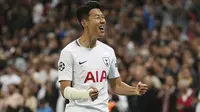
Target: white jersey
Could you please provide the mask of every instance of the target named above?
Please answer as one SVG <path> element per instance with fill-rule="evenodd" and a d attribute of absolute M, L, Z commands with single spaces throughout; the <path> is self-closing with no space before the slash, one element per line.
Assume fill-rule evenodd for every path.
<path fill-rule="evenodd" d="M 94 101 L 88 100 L 70 100 L 70 102 L 66 107 L 66 112 L 72 112 L 69 110 L 73 110 L 75 112 L 108 112 L 108 102 L 109 98 L 108 93 L 108 86 L 107 79 L 119 77 L 119 73 L 117 67 L 116 57 L 113 49 L 107 45 L 99 41 L 97 41 L 96 46 L 93 48 L 88 48 L 81 46 L 78 39 L 77 39 L 66 46 L 61 52 L 60 58 L 58 64 L 59 68 L 59 81 L 64 80 L 68 80 L 72 81 L 72 87 L 81 90 L 86 90 L 91 87 L 91 86 L 96 88 L 99 90 L 99 94 L 98 98 Z"/>

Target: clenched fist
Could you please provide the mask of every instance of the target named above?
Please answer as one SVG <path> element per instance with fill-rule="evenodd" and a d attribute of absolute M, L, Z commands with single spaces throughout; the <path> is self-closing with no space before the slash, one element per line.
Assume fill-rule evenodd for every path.
<path fill-rule="evenodd" d="M 139 82 L 136 87 L 136 91 L 138 95 L 142 95 L 146 93 L 148 89 L 146 84 L 144 84 L 141 82 Z"/>
<path fill-rule="evenodd" d="M 92 101 L 96 100 L 98 98 L 99 92 L 97 88 L 91 87 L 90 86 L 89 92 L 90 90 L 89 94 Z"/>

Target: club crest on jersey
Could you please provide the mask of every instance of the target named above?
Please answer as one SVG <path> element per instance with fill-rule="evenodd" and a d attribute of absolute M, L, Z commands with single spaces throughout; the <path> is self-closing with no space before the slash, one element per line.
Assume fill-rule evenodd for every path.
<path fill-rule="evenodd" d="M 104 57 L 102 58 L 104 63 L 107 67 L 110 65 L 110 61 L 108 57 Z"/>

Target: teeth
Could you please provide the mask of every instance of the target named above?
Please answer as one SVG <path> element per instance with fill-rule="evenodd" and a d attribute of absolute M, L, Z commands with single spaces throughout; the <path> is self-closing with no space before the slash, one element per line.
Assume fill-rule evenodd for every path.
<path fill-rule="evenodd" d="M 104 30 L 104 26 L 100 26 L 99 28 L 100 30 Z"/>

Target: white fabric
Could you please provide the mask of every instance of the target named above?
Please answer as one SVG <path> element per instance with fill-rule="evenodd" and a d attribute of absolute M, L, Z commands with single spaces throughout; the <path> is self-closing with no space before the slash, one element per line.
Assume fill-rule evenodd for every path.
<path fill-rule="evenodd" d="M 91 90 L 91 89 L 87 91 L 88 90 L 80 90 L 70 87 L 66 87 L 64 90 L 64 96 L 66 99 L 73 100 L 89 100 L 90 98 L 89 93 Z"/>
<path fill-rule="evenodd" d="M 56 7 L 59 3 L 61 1 L 59 0 L 52 0 L 51 5 L 52 8 Z"/>
<path fill-rule="evenodd" d="M 127 112 L 128 110 L 128 101 L 126 96 L 122 95 L 118 95 L 119 101 L 117 102 L 117 106 L 120 112 Z"/>
<path fill-rule="evenodd" d="M 50 71 L 49 76 L 50 76 L 50 80 L 53 82 L 55 82 L 57 80 L 58 76 L 58 71 L 57 70 L 52 68 Z"/>
<path fill-rule="evenodd" d="M 188 41 L 189 40 L 187 35 L 184 33 L 183 32 L 180 36 L 179 40 L 183 42 L 184 41 Z"/>
<path fill-rule="evenodd" d="M 195 112 L 200 112 L 200 102 L 198 103 L 197 103 Z"/>
<path fill-rule="evenodd" d="M 37 24 L 41 22 L 43 18 L 42 13 L 43 15 L 44 5 L 43 7 L 42 3 L 37 3 L 33 8 L 33 14 L 32 12 L 33 16 L 33 23 Z"/>
<path fill-rule="evenodd" d="M 61 90 L 59 93 L 60 93 L 57 101 L 56 112 L 64 112 L 65 104 L 65 100 L 61 94 Z"/>
<path fill-rule="evenodd" d="M 80 44 L 77 39 L 64 48 L 61 52 L 60 58 L 58 63 L 59 77 L 58 75 L 59 81 L 64 80 L 68 80 L 72 81 L 73 87 L 74 88 L 81 90 L 86 90 L 92 86 L 97 88 L 99 90 L 99 94 L 98 99 L 92 102 L 93 101 L 87 100 L 70 100 L 70 104 L 66 107 L 76 106 L 74 107 L 85 107 L 83 111 L 88 111 L 88 108 L 91 108 L 93 112 L 96 110 L 104 111 L 104 112 L 108 110 L 108 89 L 107 78 L 115 78 L 119 77 L 119 74 L 116 63 L 116 57 L 113 49 L 99 41 L 97 41 L 96 46 L 93 48 L 86 48 L 80 45 Z M 67 110 L 70 108 L 66 108 Z"/>
<path fill-rule="evenodd" d="M 154 76 L 152 76 L 152 81 L 155 87 L 155 88 L 160 89 L 162 86 L 162 84 L 158 77 Z"/>
<path fill-rule="evenodd" d="M 36 83 L 41 84 L 45 84 L 45 83 L 47 80 L 47 76 L 43 70 L 42 71 L 36 72 L 33 74 L 33 77 L 36 82 Z"/>
<path fill-rule="evenodd" d="M 49 73 L 49 75 L 47 71 L 43 70 L 39 71 L 40 72 L 35 72 L 33 75 L 34 80 L 38 83 L 41 84 L 45 84 L 45 81 L 46 83 L 49 78 L 50 80 L 50 81 L 54 82 L 54 80 L 55 82 L 58 76 L 58 71 L 57 70 L 52 68 Z"/>
<path fill-rule="evenodd" d="M 2 89 L 5 93 L 6 92 L 8 91 L 8 85 L 11 84 L 17 84 L 17 85 L 21 83 L 21 79 L 18 75 L 14 74 L 9 74 L 11 75 L 8 74 L 0 76 L 0 81 L 2 84 Z"/>
<path fill-rule="evenodd" d="M 45 97 L 46 92 L 46 88 L 43 86 L 42 86 L 37 95 L 37 99 L 41 100 L 42 99 Z"/>
<path fill-rule="evenodd" d="M 110 112 L 108 110 L 104 111 L 103 111 L 100 109 L 94 109 L 90 107 L 85 107 L 87 108 L 83 107 L 78 106 L 80 107 L 76 106 L 71 106 L 67 105 L 65 111 L 66 112 Z"/>
<path fill-rule="evenodd" d="M 16 68 L 21 71 L 24 72 L 25 72 L 26 69 L 27 71 L 27 64 L 24 58 L 20 57 L 18 57 L 15 62 L 16 63 L 14 63 Z"/>
<path fill-rule="evenodd" d="M 183 94 L 182 96 L 182 100 L 185 102 L 188 98 L 188 97 L 192 95 L 193 92 L 191 88 L 189 88 L 186 93 L 187 94 Z"/>

